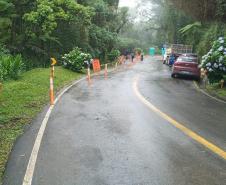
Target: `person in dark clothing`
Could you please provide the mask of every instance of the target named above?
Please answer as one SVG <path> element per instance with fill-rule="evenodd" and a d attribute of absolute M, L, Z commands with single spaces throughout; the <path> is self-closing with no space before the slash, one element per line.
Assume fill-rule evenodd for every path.
<path fill-rule="evenodd" d="M 174 63 L 176 59 L 176 56 L 173 52 L 170 56 L 169 61 L 169 66 L 172 66 Z"/>
<path fill-rule="evenodd" d="M 131 54 L 132 62 L 133 62 L 135 55 L 134 57 L 134 53 Z"/>
<path fill-rule="evenodd" d="M 129 53 L 127 49 L 124 54 L 124 55 L 127 61 L 128 58 L 128 55 Z"/>
<path fill-rule="evenodd" d="M 145 60 L 144 59 L 144 55 L 142 53 L 141 55 L 141 61 Z"/>

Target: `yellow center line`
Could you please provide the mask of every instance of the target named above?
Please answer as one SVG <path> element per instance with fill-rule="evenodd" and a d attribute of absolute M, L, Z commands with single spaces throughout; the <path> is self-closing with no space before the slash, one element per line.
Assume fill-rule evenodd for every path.
<path fill-rule="evenodd" d="M 174 126 L 180 130 L 185 134 L 190 137 L 194 140 L 201 144 L 213 152 L 221 157 L 226 160 L 226 153 L 224 150 L 210 142 L 204 138 L 194 132 L 168 115 L 156 107 L 147 100 L 142 95 L 139 91 L 137 86 L 139 78 L 137 77 L 134 82 L 133 84 L 133 88 L 136 95 L 150 110 L 156 113 L 160 116 L 166 120 Z"/>

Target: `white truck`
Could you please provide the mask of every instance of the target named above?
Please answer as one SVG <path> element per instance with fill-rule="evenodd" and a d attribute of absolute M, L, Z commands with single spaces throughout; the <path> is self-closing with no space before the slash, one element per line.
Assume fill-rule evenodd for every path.
<path fill-rule="evenodd" d="M 168 45 L 166 48 L 166 52 L 164 56 L 163 63 L 169 65 L 170 65 L 170 58 L 173 54 L 175 59 L 176 60 L 180 55 L 184 54 L 187 54 L 192 53 L 193 49 L 193 46 L 192 45 L 176 44 L 170 44 L 172 45 Z"/>

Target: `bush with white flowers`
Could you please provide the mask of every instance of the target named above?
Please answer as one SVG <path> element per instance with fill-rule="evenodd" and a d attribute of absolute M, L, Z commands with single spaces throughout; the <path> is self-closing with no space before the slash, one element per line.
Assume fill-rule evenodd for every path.
<path fill-rule="evenodd" d="M 91 60 L 91 55 L 87 53 L 83 53 L 80 48 L 77 47 L 75 48 L 67 54 L 64 54 L 62 58 L 63 62 L 63 65 L 64 67 L 73 71 L 80 72 L 84 67 L 84 61 L 88 61 Z"/>
<path fill-rule="evenodd" d="M 210 83 L 213 83 L 218 82 L 222 79 L 225 79 L 226 77 L 226 37 L 220 37 L 218 40 L 214 41 L 213 45 L 210 51 L 205 55 L 202 58 L 201 68 L 202 68 L 206 69 L 207 73 Z"/>

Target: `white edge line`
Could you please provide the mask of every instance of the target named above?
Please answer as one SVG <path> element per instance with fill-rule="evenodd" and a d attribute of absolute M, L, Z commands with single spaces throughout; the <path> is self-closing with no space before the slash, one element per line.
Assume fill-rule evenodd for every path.
<path fill-rule="evenodd" d="M 51 105 L 48 110 L 41 124 L 41 126 L 36 137 L 35 143 L 34 143 L 32 151 L 30 155 L 29 162 L 28 162 L 26 171 L 24 177 L 22 185 L 32 185 L 32 181 L 36 163 L 38 155 L 38 154 L 42 140 L 47 124 L 50 116 L 55 105 L 64 94 L 66 92 L 75 85 L 86 79 L 86 77 L 84 77 L 79 80 L 75 81 L 75 82 L 64 89 L 57 97 L 54 102 L 54 105 Z M 112 72 L 116 70 L 115 68 L 111 70 L 108 71 L 111 72 Z M 98 74 L 95 74 L 95 73 L 90 76 L 98 76 Z"/>
<path fill-rule="evenodd" d="M 82 81 L 86 79 L 86 77 L 84 77 L 79 80 L 78 80 L 74 83 L 70 85 L 61 92 L 57 97 L 54 102 L 54 105 L 51 105 L 48 110 L 41 124 L 41 126 L 39 130 L 33 147 L 29 160 L 25 174 L 23 181 L 23 185 L 31 185 L 36 163 L 38 154 L 42 140 L 45 130 L 46 127 L 50 116 L 55 105 L 64 94 L 66 92 L 72 87 Z"/>
<path fill-rule="evenodd" d="M 198 82 L 193 81 L 195 85 L 195 86 L 197 89 L 199 91 L 210 98 L 213 99 L 218 102 L 226 104 L 226 101 L 219 99 L 213 96 L 212 96 L 203 90 L 199 88 L 198 84 L 196 83 Z"/>

